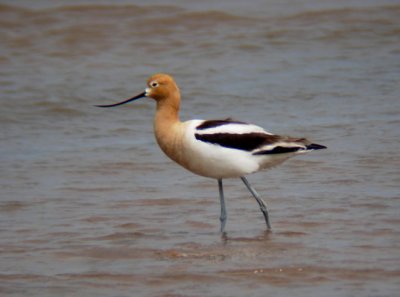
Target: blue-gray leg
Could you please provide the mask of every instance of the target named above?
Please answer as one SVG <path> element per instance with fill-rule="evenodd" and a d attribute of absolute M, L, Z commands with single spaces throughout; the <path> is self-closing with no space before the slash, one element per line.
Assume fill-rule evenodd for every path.
<path fill-rule="evenodd" d="M 258 194 L 255 190 L 250 184 L 247 179 L 243 176 L 241 178 L 244 183 L 250 192 L 256 200 L 259 205 L 262 212 L 264 216 L 266 223 L 268 231 L 269 230 L 271 229 L 268 212 L 266 204 L 263 200 Z"/>
<path fill-rule="evenodd" d="M 221 228 L 221 233 L 225 232 L 224 231 L 225 226 L 227 218 L 227 214 L 226 212 L 224 195 L 223 188 L 222 179 L 218 179 L 219 192 L 220 198 L 221 212 L 220 216 Z"/>

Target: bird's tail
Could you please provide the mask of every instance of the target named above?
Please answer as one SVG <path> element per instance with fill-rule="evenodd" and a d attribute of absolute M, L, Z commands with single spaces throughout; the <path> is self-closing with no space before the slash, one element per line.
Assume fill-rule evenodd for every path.
<path fill-rule="evenodd" d="M 313 150 L 326 149 L 327 147 L 323 145 L 312 143 L 306 146 L 307 150 Z"/>

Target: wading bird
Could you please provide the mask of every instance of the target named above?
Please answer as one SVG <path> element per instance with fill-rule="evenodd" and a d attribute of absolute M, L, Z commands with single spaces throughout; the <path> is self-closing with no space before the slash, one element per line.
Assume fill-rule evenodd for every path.
<path fill-rule="evenodd" d="M 240 177 L 259 205 L 264 217 L 268 229 L 272 229 L 266 204 L 248 181 L 245 175 L 276 166 L 289 158 L 298 154 L 314 150 L 325 149 L 325 146 L 313 143 L 304 138 L 296 138 L 269 133 L 262 128 L 255 125 L 229 119 L 219 120 L 191 120 L 182 122 L 179 117 L 180 101 L 181 97 L 179 89 L 173 78 L 169 75 L 159 73 L 148 78 L 147 87 L 143 93 L 118 103 L 106 105 L 96 105 L 100 107 L 114 107 L 145 97 L 153 98 L 156 102 L 156 111 L 154 119 L 154 131 L 157 142 L 165 154 L 174 161 L 188 170 L 198 175 L 217 179 L 218 183 L 221 209 L 220 217 L 221 227 L 220 232 L 224 232 L 227 217 L 222 180 L 226 178 Z"/>

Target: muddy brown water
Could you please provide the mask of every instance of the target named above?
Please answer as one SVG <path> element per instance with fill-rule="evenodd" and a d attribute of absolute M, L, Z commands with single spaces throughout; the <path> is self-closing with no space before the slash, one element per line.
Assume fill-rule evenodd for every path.
<path fill-rule="evenodd" d="M 400 7 L 398 1 L 295 1 L 227 1 L 177 1 L 166 3 L 159 1 L 100 1 L 2 1 L 0 8 L 0 120 L 1 126 L 0 167 L 0 295 L 5 296 L 363 296 L 397 296 L 400 289 L 400 201 L 399 197 L 400 75 Z M 143 91 L 147 77 L 156 72 L 168 72 L 175 76 L 183 94 L 182 119 L 231 117 L 255 123 L 275 133 L 303 136 L 325 145 L 328 149 L 292 159 L 278 168 L 248 176 L 249 180 L 269 205 L 273 231 L 268 233 L 258 207 L 239 179 L 225 181 L 228 216 L 225 236 L 219 234 L 219 201 L 216 181 L 196 176 L 180 168 L 163 156 L 152 135 L 153 101 L 144 100 L 110 110 L 97 109 L 92 105 L 116 102 Z"/>

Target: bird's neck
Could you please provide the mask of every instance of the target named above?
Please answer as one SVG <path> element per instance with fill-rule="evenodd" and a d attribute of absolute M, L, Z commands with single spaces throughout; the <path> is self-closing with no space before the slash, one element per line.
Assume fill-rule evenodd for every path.
<path fill-rule="evenodd" d="M 156 132 L 161 129 L 162 130 L 170 128 L 173 124 L 180 123 L 179 114 L 179 99 L 172 101 L 158 101 L 154 120 L 154 124 Z"/>
<path fill-rule="evenodd" d="M 179 147 L 182 142 L 181 140 L 183 136 L 182 124 L 179 118 L 179 102 L 163 101 L 157 101 L 157 109 L 154 120 L 154 128 L 156 139 L 159 145 L 166 155 L 175 161 L 179 163 L 179 159 L 180 157 L 175 154 L 180 151 Z"/>

